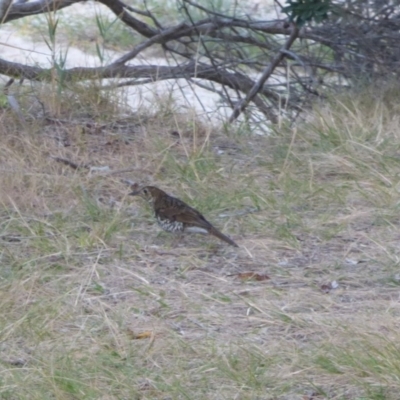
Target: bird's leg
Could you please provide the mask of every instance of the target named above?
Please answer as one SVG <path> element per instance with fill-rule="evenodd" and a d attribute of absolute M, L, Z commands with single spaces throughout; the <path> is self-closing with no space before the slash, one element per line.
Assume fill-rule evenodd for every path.
<path fill-rule="evenodd" d="M 183 233 L 181 232 L 174 232 L 173 235 L 172 247 L 177 248 L 175 247 L 179 247 L 179 245 L 182 241 L 183 237 Z"/>

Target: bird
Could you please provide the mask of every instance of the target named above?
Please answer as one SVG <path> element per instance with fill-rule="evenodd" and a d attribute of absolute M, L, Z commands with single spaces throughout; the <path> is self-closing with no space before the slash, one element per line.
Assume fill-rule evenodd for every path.
<path fill-rule="evenodd" d="M 205 218 L 200 212 L 188 205 L 180 199 L 170 196 L 162 190 L 154 186 L 144 186 L 138 190 L 132 191 L 129 195 L 141 197 L 152 205 L 156 219 L 160 227 L 167 232 L 178 233 L 186 232 L 191 233 L 195 233 L 210 234 L 216 237 L 234 247 L 239 247 L 236 243 L 217 229 L 209 222 Z"/>

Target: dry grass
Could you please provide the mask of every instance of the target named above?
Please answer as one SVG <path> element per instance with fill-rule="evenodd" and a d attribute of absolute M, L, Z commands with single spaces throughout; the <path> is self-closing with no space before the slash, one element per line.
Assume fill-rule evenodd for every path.
<path fill-rule="evenodd" d="M 33 119 L 24 130 L 8 109 L 0 114 L 0 205 L 0 314 L 0 397 L 7 399 L 212 399 L 397 399 L 399 390 L 399 231 L 399 141 L 398 97 L 388 90 L 381 93 L 354 95 L 317 108 L 295 132 L 286 131 L 269 138 L 224 132 L 201 123 L 192 115 L 181 115 L 164 106 L 128 116 L 94 88 L 83 91 L 76 87 L 73 95 L 51 96 L 49 88 L 38 94 L 53 118 L 52 122 Z M 123 180 L 155 184 L 195 206 L 242 247 L 237 250 L 210 238 L 192 235 L 179 244 L 155 225 L 149 209 L 140 201 L 126 196 L 130 189 Z M 55 161 L 51 155 L 110 170 L 76 170 Z M 271 280 L 242 281 L 237 274 L 250 271 L 269 276 Z M 35 116 L 39 111 L 29 97 L 26 101 Z M 329 287 L 334 280 L 340 285 L 335 290 Z"/>

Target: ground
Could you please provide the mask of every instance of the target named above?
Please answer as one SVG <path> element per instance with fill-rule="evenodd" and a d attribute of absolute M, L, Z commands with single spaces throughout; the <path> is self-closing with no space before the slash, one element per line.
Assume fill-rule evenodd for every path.
<path fill-rule="evenodd" d="M 294 129 L 284 128 L 270 137 L 252 136 L 241 129 L 228 131 L 199 122 L 190 114 L 165 111 L 165 106 L 128 115 L 117 110 L 111 98 L 104 98 L 97 90 L 79 92 L 79 87 L 72 93 L 49 98 L 48 89 L 38 95 L 51 117 L 39 118 L 32 103 L 29 124 L 25 128 L 11 110 L 3 109 L 1 116 L 1 291 L 1 393 L 3 398 L 56 399 L 85 398 L 198 399 L 397 399 L 399 353 L 398 192 L 399 182 L 398 129 L 395 98 L 383 93 L 377 104 L 364 93 L 318 106 Z M 154 183 L 202 211 L 208 219 L 240 245 L 238 250 L 212 237 L 190 235 L 179 240 L 159 229 L 144 201 L 128 196 L 132 184 Z M 55 158 L 67 159 L 82 167 L 75 169 Z"/>

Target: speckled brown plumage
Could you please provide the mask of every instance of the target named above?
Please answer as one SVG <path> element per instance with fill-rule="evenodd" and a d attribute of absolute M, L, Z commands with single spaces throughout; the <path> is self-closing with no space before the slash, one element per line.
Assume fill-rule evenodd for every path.
<path fill-rule="evenodd" d="M 167 194 L 159 188 L 152 186 L 145 186 L 138 190 L 129 194 L 132 195 L 139 195 L 151 204 L 153 207 L 156 219 L 161 228 L 169 232 L 180 232 L 199 233 L 210 234 L 220 239 L 233 246 L 238 247 L 238 245 L 228 237 L 223 234 L 207 221 L 201 213 L 188 205 L 181 200 Z"/>

